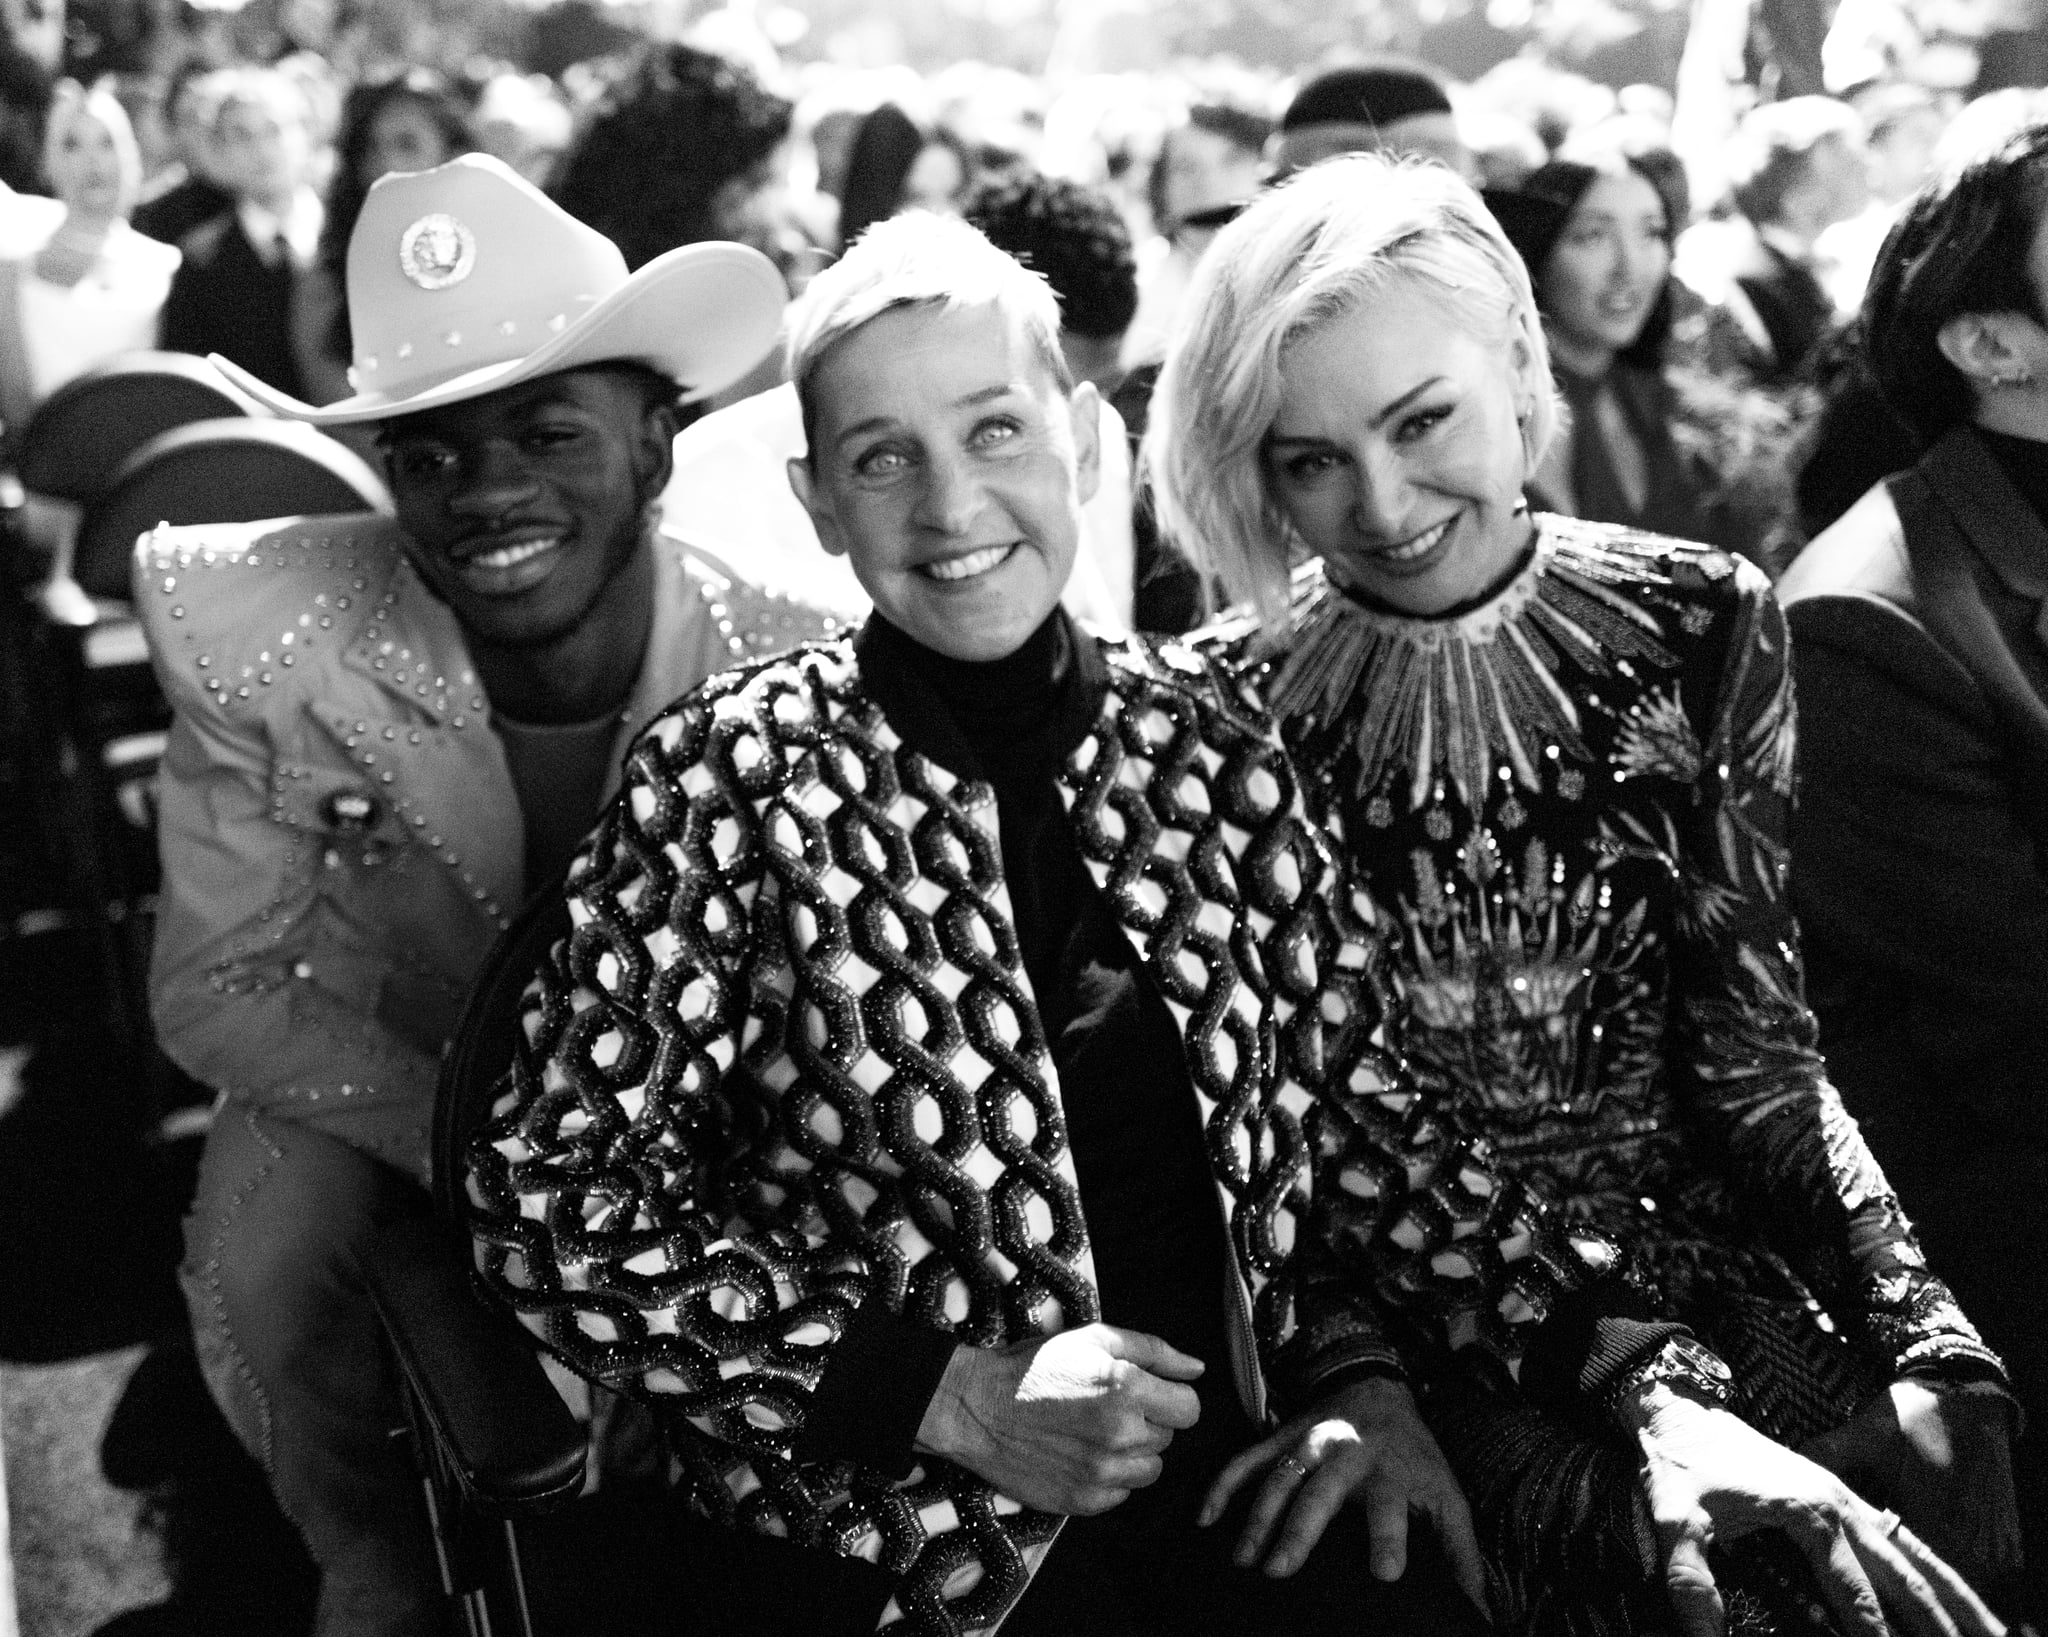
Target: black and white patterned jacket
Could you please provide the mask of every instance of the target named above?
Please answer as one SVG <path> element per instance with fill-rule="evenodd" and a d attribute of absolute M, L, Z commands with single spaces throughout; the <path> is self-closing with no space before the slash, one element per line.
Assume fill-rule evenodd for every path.
<path fill-rule="evenodd" d="M 997 1346 L 1098 1318 L 1089 1247 L 1054 1069 L 1017 945 L 991 787 L 955 775 L 905 742 L 864 682 L 854 642 L 840 640 L 715 678 L 653 723 L 631 755 L 622 792 L 569 876 L 573 929 L 530 990 L 510 1087 L 472 1148 L 473 1223 L 484 1280 L 550 1348 L 587 1375 L 642 1392 L 667 1411 L 693 1503 L 728 1522 L 877 1563 L 900 1577 L 882 1622 L 925 1634 L 992 1630 L 1018 1598 L 1061 1520 L 1023 1508 L 962 1468 L 928 1459 L 903 1476 L 804 1454 L 804 1423 L 855 1317 L 870 1303 L 974 1345 Z M 1271 723 L 1253 696 L 1187 648 L 1081 644 L 1084 665 L 1102 671 L 1101 711 L 1058 776 L 1084 862 L 1181 1025 L 1233 1254 L 1233 1378 L 1256 1425 L 1363 1368 L 1399 1368 L 1357 1278 L 1339 1278 L 1336 1263 L 1366 1244 L 1440 1245 L 1452 1218 L 1475 1257 L 1513 1243 L 1535 1314 L 1558 1279 L 1559 1226 L 1418 1105 L 1384 1040 L 1377 936 L 1348 902 Z"/>

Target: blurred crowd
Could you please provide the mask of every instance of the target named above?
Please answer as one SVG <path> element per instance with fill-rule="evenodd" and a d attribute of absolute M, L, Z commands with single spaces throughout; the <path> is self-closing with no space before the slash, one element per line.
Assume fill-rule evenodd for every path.
<path fill-rule="evenodd" d="M 1845 336 L 1884 234 L 1914 190 L 2039 113 L 2038 93 L 2008 84 L 1968 97 L 1937 43 L 1902 34 L 1904 18 L 1845 5 L 1820 55 L 1839 91 L 1763 98 L 1800 78 L 1777 70 L 1747 80 L 1724 5 L 1698 8 L 1677 85 L 1612 88 L 1519 54 L 1463 85 L 1418 60 L 1372 59 L 1277 72 L 1212 61 L 1161 74 L 1031 76 L 967 61 L 933 74 L 781 62 L 747 10 L 712 13 L 678 39 L 638 40 L 551 77 L 486 63 L 460 82 L 329 37 L 324 56 L 283 29 L 235 61 L 216 30 L 161 74 L 39 83 L 18 50 L 0 175 L 14 186 L 0 203 L 0 424 L 15 430 L 55 387 L 114 354 L 144 346 L 228 357 L 283 391 L 317 404 L 349 394 L 350 322 L 343 299 L 348 239 L 372 182 L 477 149 L 496 155 L 620 245 L 634 268 L 683 243 L 731 238 L 769 252 L 795 294 L 868 225 L 910 207 L 965 213 L 1050 277 L 1062 299 L 1072 369 L 1114 397 L 1134 435 L 1192 269 L 1221 224 L 1274 178 L 1334 153 L 1376 147 L 1441 159 L 1483 187 L 1535 276 L 1574 428 L 1548 460 L 1538 494 L 1552 509 L 1725 544 L 1777 572 L 1799 545 L 1912 449 L 1911 435 L 1879 406 Z M 1140 623 L 1180 624 L 1195 608 L 1187 586 L 1159 573 L 1140 517 L 1138 591 L 1155 593 Z M 2030 74 L 1985 46 L 1979 85 Z M 722 397 L 728 403 L 773 385 L 773 362 Z"/>

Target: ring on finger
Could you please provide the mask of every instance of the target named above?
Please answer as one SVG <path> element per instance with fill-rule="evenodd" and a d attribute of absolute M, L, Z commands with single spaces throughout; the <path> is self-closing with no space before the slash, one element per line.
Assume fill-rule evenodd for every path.
<path fill-rule="evenodd" d="M 1876 1519 L 1883 1534 L 1888 1538 L 1896 1538 L 1902 1526 L 1902 1520 L 1896 1512 L 1887 1509 L 1877 1512 Z"/>
<path fill-rule="evenodd" d="M 1309 1475 L 1310 1468 L 1297 1457 L 1289 1455 L 1277 1463 L 1280 1468 L 1291 1471 L 1299 1478 L 1304 1479 Z"/>

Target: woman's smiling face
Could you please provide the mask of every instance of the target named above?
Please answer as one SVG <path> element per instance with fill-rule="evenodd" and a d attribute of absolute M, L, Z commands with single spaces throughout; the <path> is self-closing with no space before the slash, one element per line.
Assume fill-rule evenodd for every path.
<path fill-rule="evenodd" d="M 1631 345 L 1641 333 L 1664 288 L 1671 264 L 1670 228 L 1663 200 L 1650 181 L 1631 168 L 1597 176 L 1578 200 L 1557 243 L 1538 274 L 1537 285 L 1558 360 L 1584 374 L 1598 374 L 1614 353 Z"/>
<path fill-rule="evenodd" d="M 1269 492 L 1312 552 L 1324 558 L 1333 579 L 1407 613 L 1434 616 L 1482 594 L 1506 575 L 1528 545 L 1532 530 L 1521 495 L 1529 466 L 1522 424 L 1533 402 L 1530 364 L 1518 344 L 1476 338 L 1450 304 L 1412 279 L 1398 277 L 1354 308 L 1289 341 L 1280 364 L 1282 398 L 1262 452 Z"/>

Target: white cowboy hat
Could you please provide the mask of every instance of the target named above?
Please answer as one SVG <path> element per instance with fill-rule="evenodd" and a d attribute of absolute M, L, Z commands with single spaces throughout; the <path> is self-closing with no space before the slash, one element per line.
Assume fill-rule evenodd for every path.
<path fill-rule="evenodd" d="M 217 354 L 210 360 L 237 386 L 280 415 L 325 427 L 382 420 L 478 397 L 540 376 L 605 362 L 638 361 L 677 381 L 691 399 L 707 396 L 746 374 L 775 343 L 786 298 L 783 280 L 767 257 L 739 243 L 699 243 L 670 250 L 629 275 L 622 254 L 609 239 L 577 220 L 496 158 L 470 153 L 429 171 L 388 175 L 373 184 L 350 240 L 346 278 L 354 345 L 353 396 L 321 408 L 298 401 Z"/>

